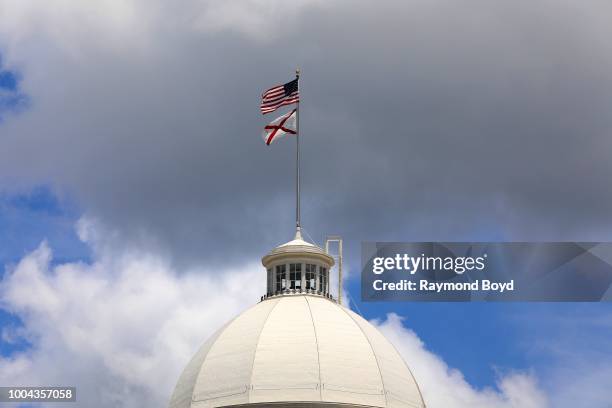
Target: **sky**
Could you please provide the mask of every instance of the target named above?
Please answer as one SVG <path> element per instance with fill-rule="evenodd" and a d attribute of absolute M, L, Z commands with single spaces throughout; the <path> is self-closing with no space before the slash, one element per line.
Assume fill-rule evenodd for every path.
<path fill-rule="evenodd" d="M 302 221 L 309 237 L 320 244 L 327 233 L 344 237 L 347 270 L 345 284 L 351 307 L 375 323 L 394 343 L 413 370 L 430 407 L 609 406 L 612 367 L 612 308 L 609 304 L 485 303 L 463 304 L 368 303 L 359 301 L 360 242 L 370 241 L 611 241 L 612 119 L 612 6 L 606 1 L 394 1 L 382 2 L 298 0 L 289 6 L 277 0 L 195 1 L 130 0 L 87 3 L 71 0 L 48 3 L 0 0 L 0 379 L 0 383 L 75 384 L 87 407 L 165 406 L 180 370 L 207 336 L 233 316 L 256 302 L 264 289 L 264 272 L 258 260 L 269 250 L 292 237 L 294 209 L 294 142 L 288 138 L 267 147 L 259 135 L 267 120 L 258 111 L 261 91 L 293 78 L 295 67 L 301 68 Z"/>

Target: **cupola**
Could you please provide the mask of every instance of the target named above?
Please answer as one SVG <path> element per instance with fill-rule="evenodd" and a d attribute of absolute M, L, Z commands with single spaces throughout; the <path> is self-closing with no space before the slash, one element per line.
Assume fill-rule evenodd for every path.
<path fill-rule="evenodd" d="M 334 264 L 334 259 L 320 247 L 304 240 L 301 234 L 301 230 L 298 226 L 294 239 L 275 248 L 262 258 L 262 263 L 267 272 L 267 290 L 261 300 L 274 296 L 302 294 L 306 293 L 331 298 L 329 287 L 329 273 Z"/>

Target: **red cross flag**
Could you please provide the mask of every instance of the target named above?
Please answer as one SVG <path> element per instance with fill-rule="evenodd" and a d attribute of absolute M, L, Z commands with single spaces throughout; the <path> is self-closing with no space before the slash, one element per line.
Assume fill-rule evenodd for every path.
<path fill-rule="evenodd" d="M 274 120 L 264 128 L 262 135 L 264 142 L 268 145 L 277 140 L 288 134 L 296 135 L 296 109 L 293 110 L 281 116 Z"/>

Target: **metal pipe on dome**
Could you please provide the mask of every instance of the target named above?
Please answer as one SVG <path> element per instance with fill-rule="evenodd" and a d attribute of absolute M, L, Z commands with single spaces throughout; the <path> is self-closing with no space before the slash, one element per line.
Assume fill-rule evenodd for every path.
<path fill-rule="evenodd" d="M 338 244 L 338 277 L 338 303 L 342 305 L 342 271 L 343 249 L 343 242 L 342 237 L 338 236 L 327 236 L 325 243 L 325 251 L 329 256 L 329 242 L 337 242 Z"/>

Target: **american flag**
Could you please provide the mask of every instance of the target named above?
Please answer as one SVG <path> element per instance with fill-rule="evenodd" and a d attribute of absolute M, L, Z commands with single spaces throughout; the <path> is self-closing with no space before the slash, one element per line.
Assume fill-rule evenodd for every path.
<path fill-rule="evenodd" d="M 279 85 L 269 89 L 262 94 L 261 111 L 263 115 L 274 111 L 282 106 L 298 103 L 299 101 L 298 79 L 297 78 L 283 85 Z"/>

